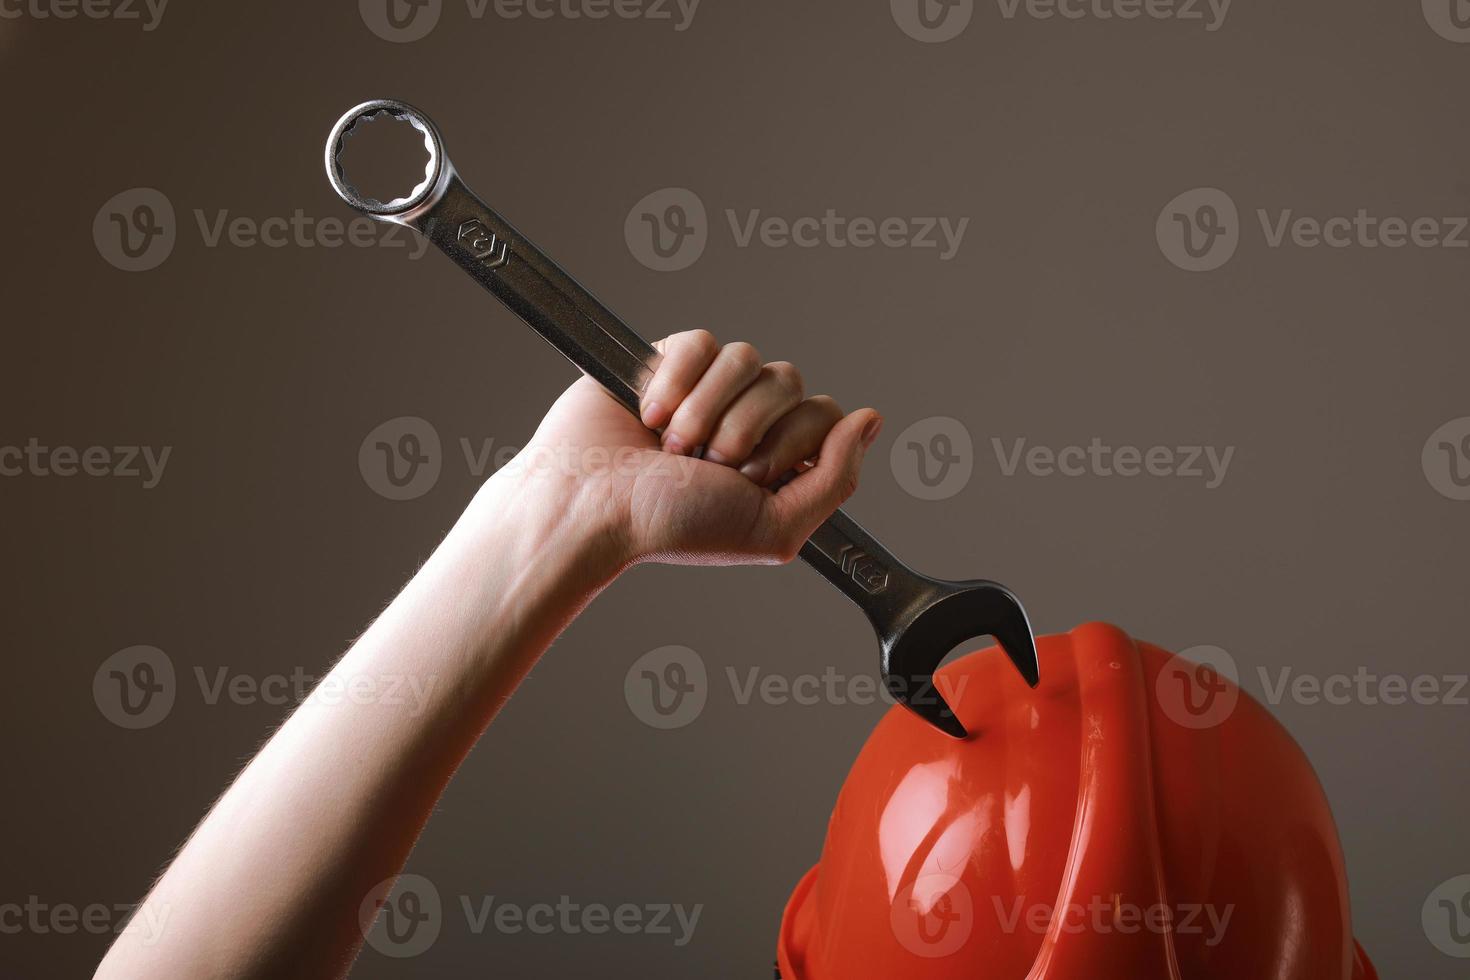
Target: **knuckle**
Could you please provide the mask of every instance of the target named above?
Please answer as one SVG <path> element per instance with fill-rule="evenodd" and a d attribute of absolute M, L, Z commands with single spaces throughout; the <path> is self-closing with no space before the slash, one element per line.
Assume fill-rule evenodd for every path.
<path fill-rule="evenodd" d="M 705 329 L 696 329 L 679 333 L 676 337 L 679 341 L 681 346 L 685 347 L 693 353 L 707 357 L 712 357 L 719 349 L 718 342 L 712 333 Z"/>
<path fill-rule="evenodd" d="M 807 401 L 834 423 L 843 417 L 843 413 L 837 402 L 829 395 L 821 394 L 810 397 Z"/>
<path fill-rule="evenodd" d="M 786 396 L 792 401 L 799 402 L 804 394 L 804 382 L 799 370 L 790 361 L 776 361 L 766 365 L 765 370 L 767 370 Z"/>
<path fill-rule="evenodd" d="M 724 349 L 725 355 L 741 370 L 746 373 L 754 373 L 760 370 L 762 363 L 758 350 L 751 344 L 741 341 L 737 341 L 726 345 Z"/>

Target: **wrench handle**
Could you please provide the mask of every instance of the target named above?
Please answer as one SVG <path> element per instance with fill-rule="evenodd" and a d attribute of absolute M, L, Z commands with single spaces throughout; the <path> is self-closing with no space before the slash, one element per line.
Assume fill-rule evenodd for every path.
<path fill-rule="evenodd" d="M 462 268 L 635 415 L 639 414 L 641 399 L 661 355 L 507 221 L 472 193 L 457 175 L 451 174 L 442 197 L 433 207 L 409 222 Z"/>
<path fill-rule="evenodd" d="M 441 197 L 432 205 L 403 221 L 420 232 L 552 345 L 635 415 L 640 415 L 640 401 L 660 357 L 658 352 L 513 226 L 481 200 L 451 171 Z M 851 518 L 839 509 L 813 533 L 800 550 L 801 557 L 862 609 L 886 641 L 904 609 L 920 598 L 919 578 Z"/>

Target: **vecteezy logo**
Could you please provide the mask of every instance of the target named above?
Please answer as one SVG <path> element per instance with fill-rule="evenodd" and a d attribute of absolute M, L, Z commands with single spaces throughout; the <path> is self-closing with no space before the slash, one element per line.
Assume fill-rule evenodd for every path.
<path fill-rule="evenodd" d="M 1470 0 L 1422 0 L 1424 15 L 1431 28 L 1440 36 L 1448 40 L 1459 43 L 1470 43 Z"/>
<path fill-rule="evenodd" d="M 898 434 L 890 451 L 890 465 L 895 478 L 902 488 L 915 497 L 924 500 L 941 500 L 955 496 L 967 486 L 973 473 L 974 459 L 973 441 L 967 428 L 958 420 L 947 417 L 930 417 L 914 423 Z"/>
<path fill-rule="evenodd" d="M 1421 456 L 1421 464 L 1427 480 L 1436 491 L 1449 499 L 1462 501 L 1470 500 L 1470 416 L 1450 420 L 1435 430 L 1425 442 Z"/>
<path fill-rule="evenodd" d="M 442 11 L 442 0 L 359 0 L 359 10 L 364 23 L 372 33 L 384 40 L 397 43 L 413 42 L 422 39 L 437 25 Z"/>
<path fill-rule="evenodd" d="M 508 260 L 509 256 L 507 243 L 500 239 L 477 219 L 471 219 L 462 223 L 458 230 L 457 237 L 463 247 L 470 251 L 474 258 L 491 270 L 504 265 Z"/>
<path fill-rule="evenodd" d="M 428 878 L 415 874 L 404 874 L 394 878 L 386 879 L 369 892 L 359 907 L 359 926 L 369 945 L 385 955 L 396 958 L 412 957 L 424 952 L 437 940 L 443 923 L 442 901 L 436 888 Z"/>
<path fill-rule="evenodd" d="M 1225 264 L 1233 255 L 1239 243 L 1241 231 L 1237 208 L 1228 194 L 1215 188 L 1203 187 L 1184 192 L 1169 202 L 1159 214 L 1156 224 L 1156 238 L 1162 253 L 1174 265 L 1187 271 L 1200 272 L 1214 270 Z"/>
<path fill-rule="evenodd" d="M 153 269 L 166 260 L 173 249 L 176 238 L 176 224 L 174 210 L 168 198 L 156 189 L 140 187 L 120 192 L 104 203 L 95 216 L 93 226 L 94 242 L 100 255 L 113 266 L 124 271 L 137 272 Z"/>
<path fill-rule="evenodd" d="M 927 43 L 937 43 L 950 40 L 962 33 L 968 25 L 973 14 L 974 0 L 890 0 L 890 8 L 893 19 L 900 29 L 912 39 Z"/>
<path fill-rule="evenodd" d="M 625 700 L 632 713 L 645 724 L 657 729 L 666 730 L 681 728 L 691 723 L 702 713 L 708 698 L 708 683 L 706 667 L 698 653 L 688 647 L 671 645 L 650 651 L 636 660 L 626 673 L 624 688 Z"/>
<path fill-rule="evenodd" d="M 891 924 L 895 937 L 904 948 L 920 957 L 935 958 L 951 955 L 967 942 L 973 930 L 975 917 L 972 898 L 968 889 L 956 875 L 944 873 L 931 873 L 918 877 L 913 884 L 900 888 L 891 905 Z"/>
<path fill-rule="evenodd" d="M 175 673 L 171 659 L 161 650 L 153 646 L 139 645 L 120 650 L 104 660 L 95 673 L 92 686 L 94 701 L 104 717 L 119 727 L 134 730 L 152 727 L 164 719 L 170 712 L 175 700 L 176 690 Z"/>
<path fill-rule="evenodd" d="M 1438 950 L 1448 956 L 1456 958 L 1470 958 L 1470 874 L 1463 874 L 1448 879 L 1432 890 L 1421 909 L 1421 922 L 1425 935 Z"/>
<path fill-rule="evenodd" d="M 360 472 L 364 480 L 373 491 L 390 500 L 409 500 L 422 496 L 435 486 L 441 472 L 442 458 L 440 439 L 435 427 L 425 419 L 413 416 L 402 416 L 383 423 L 372 430 L 364 439 L 359 449 L 358 460 Z"/>
<path fill-rule="evenodd" d="M 1231 715 L 1239 699 L 1238 672 L 1234 659 L 1225 649 L 1215 646 L 1196 646 L 1184 651 L 1167 662 L 1158 675 L 1155 684 L 1155 693 L 1161 708 L 1169 719 L 1186 728 L 1203 729 L 1219 725 Z"/>
<path fill-rule="evenodd" d="M 689 267 L 702 255 L 708 239 L 708 223 L 704 203 L 692 190 L 670 186 L 648 194 L 635 204 L 625 219 L 625 240 L 631 254 L 643 265 L 656 271 L 676 271 Z"/>

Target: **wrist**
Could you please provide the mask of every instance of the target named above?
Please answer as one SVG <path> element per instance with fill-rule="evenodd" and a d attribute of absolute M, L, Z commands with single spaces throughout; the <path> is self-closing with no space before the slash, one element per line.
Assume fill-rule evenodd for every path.
<path fill-rule="evenodd" d="M 527 484 L 512 474 L 496 475 L 484 484 L 449 533 L 335 670 L 356 674 L 390 670 L 429 677 L 453 701 L 435 714 L 467 727 L 458 733 L 473 740 L 555 636 L 628 564 L 608 525 L 568 498 L 538 484 Z"/>
<path fill-rule="evenodd" d="M 534 468 L 513 463 L 496 472 L 478 491 L 460 522 L 474 538 L 495 537 L 495 552 L 520 556 L 521 560 L 544 566 L 549 573 L 563 577 L 573 589 L 601 590 L 634 560 L 626 522 L 621 518 L 614 494 L 600 491 L 600 482 L 545 468 Z"/>

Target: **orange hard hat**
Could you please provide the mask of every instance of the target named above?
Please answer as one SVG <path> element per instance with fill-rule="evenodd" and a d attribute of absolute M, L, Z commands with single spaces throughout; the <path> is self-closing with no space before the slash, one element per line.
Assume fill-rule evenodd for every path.
<path fill-rule="evenodd" d="M 972 654 L 942 667 L 934 681 L 971 735 L 956 741 L 897 706 L 882 719 L 858 757 L 836 802 L 820 861 L 798 884 L 782 918 L 777 965 L 782 980 L 854 980 L 903 977 L 915 980 L 1292 980 L 1377 980 L 1373 968 L 1352 936 L 1344 863 L 1327 799 L 1301 748 L 1264 708 L 1220 673 L 1133 639 L 1116 627 L 1089 623 L 1067 634 L 1039 638 L 1042 683 L 1030 690 L 998 650 Z"/>

